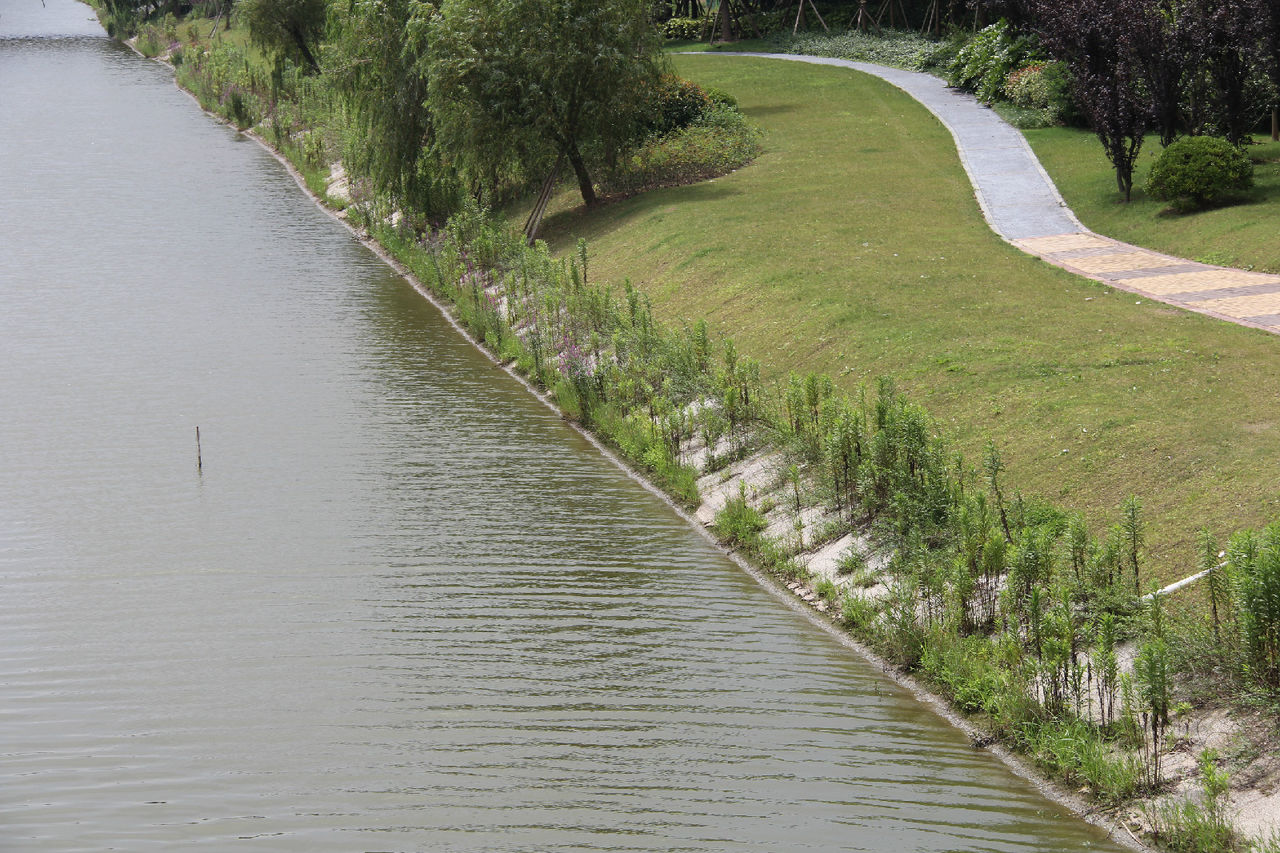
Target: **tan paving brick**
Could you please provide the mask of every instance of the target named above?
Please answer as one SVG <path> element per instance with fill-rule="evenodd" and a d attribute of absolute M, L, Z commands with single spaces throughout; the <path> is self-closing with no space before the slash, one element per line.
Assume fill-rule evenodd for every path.
<path fill-rule="evenodd" d="M 1194 302 L 1188 302 L 1189 305 L 1229 316 L 1242 318 L 1247 317 L 1280 313 L 1280 293 L 1263 294 L 1232 297 Z"/>
<path fill-rule="evenodd" d="M 1110 254 L 1073 258 L 1066 262 L 1070 265 L 1091 274 L 1129 272 L 1185 264 L 1183 260 L 1170 258 L 1144 251 L 1129 251 Z"/>
<path fill-rule="evenodd" d="M 1111 241 L 1092 234 L 1075 233 L 1042 237 L 1028 238 L 1016 241 L 1016 245 L 1031 253 L 1040 254 L 1050 254 L 1075 250 L 1111 247 L 1116 245 Z"/>
<path fill-rule="evenodd" d="M 1147 277 L 1132 280 L 1127 283 L 1134 287 L 1153 294 L 1163 295 L 1221 289 L 1231 287 L 1244 287 L 1280 283 L 1280 277 L 1253 274 L 1238 270 L 1222 269 L 1208 269 L 1198 271 Z"/>

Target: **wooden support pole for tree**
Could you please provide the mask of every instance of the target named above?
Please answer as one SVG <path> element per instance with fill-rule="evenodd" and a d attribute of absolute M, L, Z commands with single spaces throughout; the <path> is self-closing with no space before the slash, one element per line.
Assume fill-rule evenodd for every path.
<path fill-rule="evenodd" d="M 823 27 L 825 31 L 830 32 L 829 28 L 820 14 L 813 0 L 800 0 L 797 10 L 797 14 L 793 30 L 793 35 L 797 33 L 800 24 L 803 19 L 804 10 L 806 2 Z"/>
<path fill-rule="evenodd" d="M 809 0 L 810 7 L 822 26 L 827 33 L 831 31 L 824 21 L 813 0 Z"/>
<path fill-rule="evenodd" d="M 889 26 L 892 30 L 897 28 L 894 9 L 897 8 L 897 14 L 901 16 L 903 26 L 904 30 L 908 24 L 908 19 L 906 11 L 902 4 L 902 0 L 883 0 L 875 20 L 877 27 L 881 25 L 884 17 L 887 11 L 889 18 Z"/>
<path fill-rule="evenodd" d="M 1271 116 L 1271 137 L 1273 141 L 1280 141 L 1280 108 L 1273 108 Z"/>
<path fill-rule="evenodd" d="M 859 0 L 858 9 L 855 20 L 855 28 L 860 31 L 866 31 L 868 27 L 873 28 L 878 32 L 880 28 L 877 22 L 870 13 L 867 7 L 867 0 Z"/>
<path fill-rule="evenodd" d="M 523 226 L 523 232 L 528 243 L 532 245 L 535 240 L 543 217 L 563 165 L 565 157 L 562 152 L 558 157 L 543 184 L 537 200 Z"/>
<path fill-rule="evenodd" d="M 926 11 L 922 25 L 921 32 L 922 35 L 928 32 L 932 29 L 935 35 L 940 35 L 941 31 L 941 12 L 939 0 L 932 0 Z"/>

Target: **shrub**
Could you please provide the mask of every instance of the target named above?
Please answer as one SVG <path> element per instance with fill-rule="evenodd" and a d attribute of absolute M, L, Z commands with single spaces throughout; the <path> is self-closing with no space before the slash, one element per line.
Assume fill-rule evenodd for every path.
<path fill-rule="evenodd" d="M 651 140 L 630 156 L 623 159 L 616 170 L 606 176 L 602 183 L 605 192 L 625 195 L 659 187 L 684 185 L 726 174 L 748 163 L 758 155 L 760 148 L 760 131 L 748 124 L 740 113 L 724 108 L 714 108 L 696 124 Z"/>
<path fill-rule="evenodd" d="M 1018 35 L 1004 19 L 980 31 L 968 44 L 961 48 L 947 69 L 947 81 L 952 86 L 972 92 L 983 102 L 990 103 L 1003 94 L 1005 81 L 1014 70 L 1039 57 L 1037 47 L 1031 38 Z"/>
<path fill-rule="evenodd" d="M 238 89 L 231 89 L 227 97 L 227 107 L 229 111 L 230 117 L 239 130 L 244 130 L 254 125 L 254 118 L 245 95 Z"/>
<path fill-rule="evenodd" d="M 817 582 L 815 589 L 815 593 L 823 600 L 833 605 L 838 603 L 839 599 L 839 592 L 834 582 L 827 578 L 823 578 Z"/>
<path fill-rule="evenodd" d="M 1246 155 L 1224 139 L 1212 137 L 1187 137 L 1174 142 L 1165 149 L 1152 166 L 1146 186 L 1147 193 L 1157 199 L 1170 202 L 1178 210 L 1196 210 L 1220 202 L 1235 192 L 1247 189 L 1253 185 L 1253 165 Z"/>
<path fill-rule="evenodd" d="M 877 614 L 875 603 L 864 597 L 846 592 L 841 603 L 841 617 L 843 624 L 861 635 L 874 624 Z"/>
<path fill-rule="evenodd" d="M 1062 62 L 1034 62 L 1017 69 L 1009 74 L 1003 85 L 1003 95 L 1013 104 L 1023 109 L 1037 111 L 1042 125 L 1071 124 L 1079 123 L 1079 114 L 1071 95 L 1070 73 Z"/>
<path fill-rule="evenodd" d="M 1230 785 L 1228 774 L 1215 766 L 1216 754 L 1213 750 L 1205 750 L 1199 757 L 1202 792 L 1199 802 L 1189 799 L 1159 804 L 1146 810 L 1153 834 L 1161 843 L 1163 848 L 1180 853 L 1216 853 L 1238 849 L 1239 838 L 1231 822 L 1227 809 L 1227 797 Z"/>
<path fill-rule="evenodd" d="M 692 125 L 712 109 L 712 101 L 707 92 L 695 83 L 667 73 L 661 77 L 649 97 L 651 117 L 650 131 L 659 134 L 666 134 Z"/>
<path fill-rule="evenodd" d="M 733 546 L 750 546 L 755 544 L 758 536 L 767 526 L 767 522 L 761 514 L 747 503 L 746 494 L 741 492 L 737 497 L 728 499 L 722 510 L 715 515 L 714 528 L 724 541 Z"/>
<path fill-rule="evenodd" d="M 1253 548 L 1241 548 L 1238 539 L 1230 550 L 1229 571 L 1236 578 L 1237 620 L 1242 629 L 1242 638 L 1247 659 L 1247 675 L 1273 688 L 1280 687 L 1280 522 L 1265 529 Z"/>
<path fill-rule="evenodd" d="M 704 90 L 707 96 L 713 105 L 730 109 L 735 111 L 739 109 L 739 105 L 737 99 L 732 95 L 722 90 L 713 87 L 709 87 Z"/>
<path fill-rule="evenodd" d="M 1015 70 L 1008 75 L 1003 88 L 1005 96 L 1014 104 L 1025 108 L 1044 109 L 1049 106 L 1049 89 L 1043 73 L 1046 63 L 1034 63 Z"/>
<path fill-rule="evenodd" d="M 165 49 L 161 38 L 154 28 L 148 28 L 145 32 L 138 36 L 135 46 L 139 53 L 148 58 L 153 58 L 159 55 Z"/>
<path fill-rule="evenodd" d="M 851 545 L 838 555 L 836 570 L 838 575 L 844 575 L 862 574 L 866 572 L 866 562 L 860 550 L 855 545 Z"/>
<path fill-rule="evenodd" d="M 664 23 L 662 27 L 663 36 L 668 40 L 695 40 L 700 39 L 703 28 L 703 21 L 693 18 L 671 18 Z"/>

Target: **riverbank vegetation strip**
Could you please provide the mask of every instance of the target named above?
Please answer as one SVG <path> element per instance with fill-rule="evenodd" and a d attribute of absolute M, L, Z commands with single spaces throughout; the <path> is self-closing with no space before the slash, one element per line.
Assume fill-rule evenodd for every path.
<path fill-rule="evenodd" d="M 812 280 L 737 292 L 740 301 L 775 315 L 774 327 L 748 328 L 760 351 L 714 334 L 723 319 L 682 319 L 669 305 L 665 321 L 654 308 L 663 288 L 614 285 L 601 268 L 627 262 L 627 250 L 590 252 L 585 239 L 564 245 L 576 213 L 562 214 L 555 225 L 559 253 L 495 222 L 465 191 L 455 196 L 450 217 L 433 227 L 396 189 L 417 174 L 385 175 L 379 182 L 352 160 L 354 187 L 331 166 L 353 135 L 356 152 L 376 122 L 328 78 L 291 65 L 253 63 L 250 48 L 203 41 L 203 22 L 182 38 L 163 45 L 180 78 L 210 108 L 243 127 L 254 126 L 306 172 L 320 194 L 331 192 L 348 214 L 451 308 L 475 339 L 548 392 L 566 414 L 598 435 L 677 500 L 700 512 L 728 545 L 783 579 L 890 661 L 920 676 L 999 739 L 1111 808 L 1167 791 L 1180 723 L 1192 703 L 1226 703 L 1233 696 L 1267 709 L 1280 688 L 1280 527 L 1236 533 L 1220 544 L 1209 531 L 1189 532 L 1197 557 L 1183 568 L 1204 570 L 1208 579 L 1203 599 L 1173 609 L 1163 596 L 1145 596 L 1160 575 L 1153 569 L 1151 506 L 1130 493 L 1104 519 L 1080 515 L 1021 487 L 1002 444 L 984 442 L 976 453 L 961 453 L 947 436 L 962 421 L 963 407 L 942 424 L 889 378 L 866 382 L 809 368 L 787 372 L 744 353 L 777 352 L 764 344 L 773 335 L 793 344 L 808 330 L 786 327 L 785 319 L 819 313 L 807 301 L 838 278 L 854 276 L 856 322 L 837 338 L 818 336 L 819 347 L 918 350 L 931 328 L 918 323 L 921 306 L 934 303 L 934 320 L 978 303 L 1037 315 L 996 325 L 965 315 L 969 333 L 1008 339 L 998 348 L 1008 369 L 1026 369 L 1020 341 L 1049 337 L 1054 348 L 1082 347 L 1081 332 L 1065 321 L 1102 292 L 1044 270 L 994 240 L 966 198 L 957 166 L 939 153 L 943 132 L 898 95 L 864 83 L 868 148 L 878 147 L 876 133 L 899 134 L 909 124 L 914 135 L 910 168 L 888 173 L 885 157 L 841 161 L 839 179 L 864 184 L 849 196 L 874 202 L 914 171 L 944 199 L 927 210 L 908 210 L 905 217 L 886 202 L 855 217 L 857 227 L 877 230 L 873 239 L 830 243 L 865 252 L 888 279 L 836 267 L 824 246 L 833 234 L 807 232 Z M 782 203 L 792 215 L 763 220 L 807 228 L 812 223 L 795 213 L 809 195 L 819 196 L 796 155 L 802 143 L 778 134 L 756 167 L 684 190 L 659 190 L 592 212 L 616 228 L 626 216 L 645 216 L 642 243 L 656 237 L 652 224 L 665 216 L 679 223 L 700 196 L 703 217 L 712 212 L 721 248 L 713 273 L 683 279 L 703 294 L 746 268 L 726 268 L 725 243 L 754 248 L 742 229 L 759 228 L 758 210 L 716 207 L 727 184 L 729 197 L 750 190 L 751 205 Z M 1087 316 L 1134 343 L 1142 368 L 1175 375 L 1149 384 L 1181 383 L 1211 360 L 1210 331 L 1228 339 L 1217 348 L 1272 339 L 1112 303 Z M 1153 805 L 1144 824 L 1162 837 L 1175 839 L 1210 824 L 1236 845 L 1249 843 L 1222 821 L 1222 785 L 1214 774 L 1225 759 L 1201 753 L 1203 798 L 1163 810 Z M 802 79 L 726 69 L 748 112 L 764 119 L 766 102 L 823 128 L 817 116 L 797 116 L 795 89 Z M 895 264 L 914 217 L 947 226 L 944 244 L 911 247 L 908 259 Z M 844 84 L 813 73 L 823 91 L 814 106 L 848 121 Z M 1105 469 L 1106 489 L 1127 487 L 1120 471 Z M 829 161 L 841 148 L 831 137 L 816 141 Z M 868 309 L 867 300 L 899 300 L 890 311 Z M 414 190 L 439 201 L 435 178 Z M 905 372 L 918 388 L 936 371 Z M 777 276 L 788 264 L 762 265 L 758 274 Z M 847 133 L 848 124 L 829 123 L 827 134 Z M 921 268 L 945 273 L 939 286 Z M 993 281 L 1010 296 L 991 299 Z M 814 351 L 792 355 L 810 366 Z M 916 198 L 899 185 L 896 201 Z M 705 230 L 689 229 L 694 239 L 709 240 Z M 1126 372 L 1135 365 L 1121 358 L 1114 366 Z"/>

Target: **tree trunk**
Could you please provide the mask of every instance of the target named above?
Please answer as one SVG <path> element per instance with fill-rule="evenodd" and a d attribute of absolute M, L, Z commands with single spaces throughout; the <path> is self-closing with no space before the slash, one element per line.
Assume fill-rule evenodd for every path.
<path fill-rule="evenodd" d="M 590 207 L 596 204 L 597 200 L 592 181 L 582 157 L 574 140 L 570 140 L 564 152 L 570 163 L 578 180 L 580 191 L 585 204 Z"/>
<path fill-rule="evenodd" d="M 309 68 L 309 73 L 319 73 L 320 69 L 318 63 L 307 44 L 300 29 L 297 26 L 290 28 L 290 33 Z"/>

